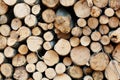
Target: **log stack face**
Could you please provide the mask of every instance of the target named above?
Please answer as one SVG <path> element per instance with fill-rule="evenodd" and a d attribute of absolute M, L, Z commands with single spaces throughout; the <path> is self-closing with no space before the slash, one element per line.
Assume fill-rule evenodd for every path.
<path fill-rule="evenodd" d="M 120 80 L 120 0 L 0 0 L 0 80 Z"/>

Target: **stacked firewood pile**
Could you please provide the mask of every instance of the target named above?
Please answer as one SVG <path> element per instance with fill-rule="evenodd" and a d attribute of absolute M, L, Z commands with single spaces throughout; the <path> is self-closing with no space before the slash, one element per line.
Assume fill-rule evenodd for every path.
<path fill-rule="evenodd" d="M 120 22 L 120 0 L 0 0 L 0 80 L 120 80 Z"/>

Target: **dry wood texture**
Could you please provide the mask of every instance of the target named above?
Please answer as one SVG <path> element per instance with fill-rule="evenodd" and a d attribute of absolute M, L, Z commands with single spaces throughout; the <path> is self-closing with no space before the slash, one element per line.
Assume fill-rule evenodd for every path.
<path fill-rule="evenodd" d="M 120 0 L 0 0 L 0 80 L 120 80 Z"/>

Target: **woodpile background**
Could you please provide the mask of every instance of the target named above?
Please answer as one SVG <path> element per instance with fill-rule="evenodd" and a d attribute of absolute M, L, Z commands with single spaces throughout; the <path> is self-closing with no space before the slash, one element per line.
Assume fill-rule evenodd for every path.
<path fill-rule="evenodd" d="M 120 0 L 0 0 L 0 80 L 120 80 Z"/>

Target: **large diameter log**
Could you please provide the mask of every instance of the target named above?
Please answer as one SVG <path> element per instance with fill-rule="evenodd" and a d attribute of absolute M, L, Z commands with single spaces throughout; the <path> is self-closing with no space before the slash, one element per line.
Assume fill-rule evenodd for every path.
<path fill-rule="evenodd" d="M 90 6 L 89 8 L 86 0 L 81 0 L 77 2 L 76 2 L 74 6 L 74 11 L 77 17 L 85 18 L 89 16 L 90 14 Z"/>
<path fill-rule="evenodd" d="M 120 63 L 116 62 L 118 61 L 112 60 L 111 60 L 109 64 L 105 70 L 105 77 L 109 80 L 119 80 L 120 78 Z"/>
<path fill-rule="evenodd" d="M 70 56 L 73 62 L 78 65 L 86 65 L 88 62 L 90 58 L 90 51 L 87 47 L 81 46 L 80 46 L 73 48 L 71 51 Z"/>
<path fill-rule="evenodd" d="M 14 15 L 19 18 L 23 18 L 29 14 L 30 14 L 30 8 L 27 4 L 23 3 L 19 3 L 15 5 L 14 8 Z"/>
<path fill-rule="evenodd" d="M 101 71 L 105 70 L 107 66 L 109 63 L 109 59 L 107 55 L 105 53 L 101 52 L 100 53 L 96 53 L 91 56 L 90 61 L 90 65 L 92 69 L 97 71 Z"/>
<path fill-rule="evenodd" d="M 69 41 L 68 41 L 64 39 L 61 39 L 55 44 L 54 49 L 59 55 L 64 56 L 68 55 L 71 49 L 71 45 L 70 45 Z"/>
<path fill-rule="evenodd" d="M 27 45 L 29 50 L 35 52 L 41 49 L 41 46 L 43 42 L 43 39 L 40 37 L 35 36 L 32 36 L 28 37 L 27 41 Z"/>

